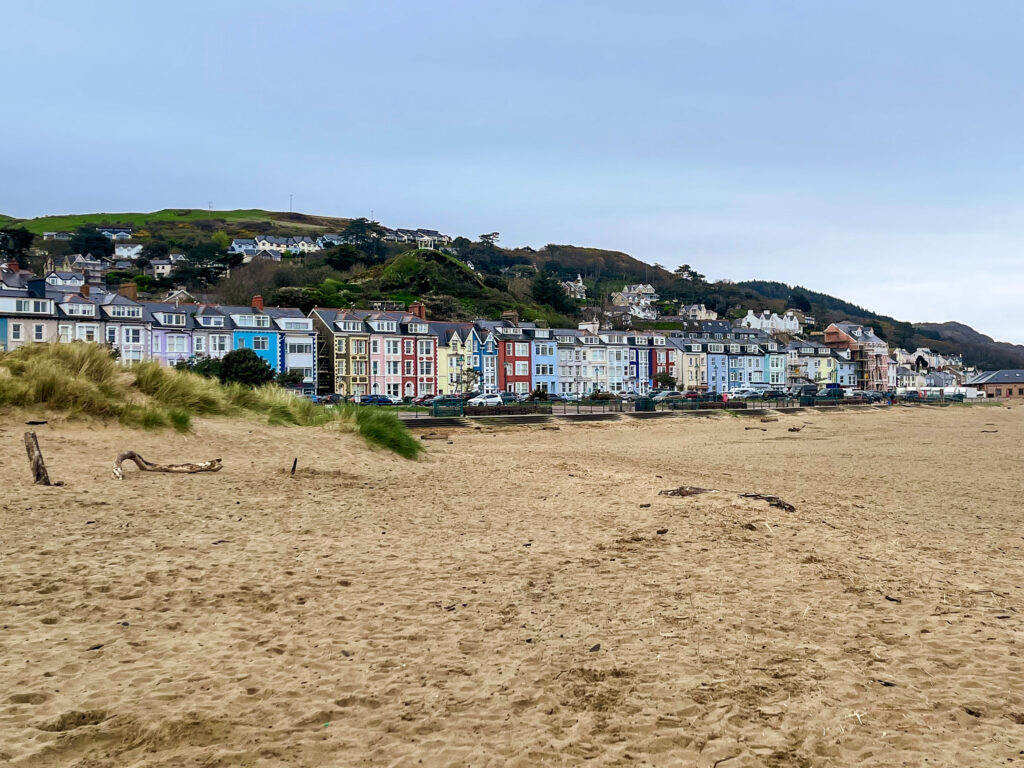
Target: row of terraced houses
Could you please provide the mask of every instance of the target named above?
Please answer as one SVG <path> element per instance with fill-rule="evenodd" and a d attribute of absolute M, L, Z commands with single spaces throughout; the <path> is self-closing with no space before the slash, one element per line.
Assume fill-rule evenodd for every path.
<path fill-rule="evenodd" d="M 526 393 L 537 389 L 560 394 L 583 394 L 594 391 L 650 391 L 659 374 L 669 374 L 681 390 L 703 390 L 720 393 L 752 386 L 782 387 L 807 382 L 876 389 L 894 387 L 895 365 L 884 343 L 868 328 L 846 324 L 829 325 L 822 343 L 797 339 L 785 345 L 761 330 L 733 326 L 724 321 L 688 321 L 672 332 L 602 330 L 586 322 L 575 328 L 548 328 L 520 321 L 510 312 L 500 320 L 442 322 L 427 320 L 424 304 L 416 302 L 403 311 L 316 308 L 307 314 L 295 308 L 266 307 L 257 295 L 248 307 L 140 301 L 129 287 L 122 293 L 31 276 L 9 268 L 0 273 L 0 348 L 11 349 L 30 343 L 76 340 L 110 345 L 125 362 L 155 360 L 167 365 L 202 356 L 217 358 L 235 349 L 250 348 L 277 372 L 298 371 L 304 393 L 385 394 L 402 397 L 469 391 Z"/>

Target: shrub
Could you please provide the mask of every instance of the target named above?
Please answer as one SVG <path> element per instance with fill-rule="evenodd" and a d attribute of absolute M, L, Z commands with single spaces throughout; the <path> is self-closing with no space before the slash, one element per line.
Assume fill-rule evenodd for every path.
<path fill-rule="evenodd" d="M 251 387 L 261 386 L 274 380 L 275 373 L 269 364 L 250 349 L 243 348 L 228 353 L 220 361 L 219 377 L 222 383 L 236 382 Z"/>

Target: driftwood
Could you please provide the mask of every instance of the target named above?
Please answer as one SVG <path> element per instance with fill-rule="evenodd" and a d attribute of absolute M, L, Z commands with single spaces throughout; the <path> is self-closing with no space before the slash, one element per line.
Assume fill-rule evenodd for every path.
<path fill-rule="evenodd" d="M 744 498 L 749 498 L 767 501 L 770 506 L 778 508 L 788 512 L 795 512 L 795 507 L 777 496 L 757 493 L 740 493 L 738 495 Z"/>
<path fill-rule="evenodd" d="M 37 437 L 35 432 L 25 432 L 24 439 L 31 470 L 33 474 L 35 484 L 52 486 L 39 445 Z"/>
<path fill-rule="evenodd" d="M 788 512 L 795 512 L 795 507 L 777 496 L 767 494 L 753 493 L 737 493 L 739 497 L 763 500 L 768 502 L 770 506 L 776 507 Z M 723 491 L 719 489 L 708 489 L 696 487 L 683 486 L 678 488 L 659 491 L 659 495 L 687 497 L 712 492 L 717 492 L 736 493 L 731 491 Z"/>
<path fill-rule="evenodd" d="M 166 465 L 155 464 L 146 460 L 140 455 L 133 451 L 126 451 L 119 454 L 116 459 L 112 471 L 113 478 L 124 479 L 124 472 L 121 464 L 126 461 L 133 461 L 141 471 L 149 471 L 171 473 L 182 473 L 215 472 L 222 469 L 221 459 L 219 458 L 204 462 Z"/>
<path fill-rule="evenodd" d="M 801 426 L 796 426 L 788 428 L 788 431 L 793 433 L 797 433 L 801 431 L 803 427 Z"/>

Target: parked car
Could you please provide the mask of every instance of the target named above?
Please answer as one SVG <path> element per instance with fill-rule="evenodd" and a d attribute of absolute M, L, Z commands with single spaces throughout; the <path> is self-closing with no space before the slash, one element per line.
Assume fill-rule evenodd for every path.
<path fill-rule="evenodd" d="M 470 400 L 483 394 L 479 391 L 473 391 L 469 392 L 463 393 L 460 396 L 463 401 L 467 402 Z"/>
<path fill-rule="evenodd" d="M 435 395 L 422 395 L 417 397 L 412 400 L 412 404 L 419 406 L 428 405 L 435 397 Z"/>
<path fill-rule="evenodd" d="M 907 391 L 903 396 L 904 401 L 909 402 L 921 402 L 922 400 L 921 393 L 916 391 Z"/>
<path fill-rule="evenodd" d="M 672 390 L 663 390 L 652 398 L 657 402 L 664 402 L 674 400 L 679 400 L 684 399 L 684 393 Z"/>
<path fill-rule="evenodd" d="M 707 395 L 707 393 L 694 390 L 690 390 L 683 393 L 683 397 L 687 399 L 698 399 L 703 397 Z"/>
<path fill-rule="evenodd" d="M 808 396 L 813 397 L 817 395 L 818 389 L 817 385 L 811 384 L 804 384 L 800 385 L 795 385 L 789 389 L 788 394 L 791 398 L 807 397 Z"/>
<path fill-rule="evenodd" d="M 361 405 L 389 405 L 393 404 L 391 399 L 388 395 L 374 394 L 360 396 L 357 402 Z"/>
<path fill-rule="evenodd" d="M 826 388 L 818 391 L 815 396 L 818 399 L 827 399 L 840 400 L 846 397 L 846 394 L 842 388 L 836 387 Z"/>
<path fill-rule="evenodd" d="M 757 390 L 749 388 L 740 388 L 729 392 L 729 398 L 739 400 L 760 399 L 761 393 Z"/>
<path fill-rule="evenodd" d="M 405 403 L 402 397 L 391 395 L 383 395 L 382 397 L 386 398 L 390 404 L 395 405 L 401 405 Z"/>
<path fill-rule="evenodd" d="M 505 404 L 501 394 L 490 394 L 486 395 L 479 395 L 468 400 L 467 404 L 471 406 L 500 406 Z"/>
<path fill-rule="evenodd" d="M 627 402 L 631 402 L 637 399 L 642 396 L 640 393 L 634 390 L 628 390 L 626 391 L 622 391 L 618 393 L 618 397 L 623 400 Z"/>
<path fill-rule="evenodd" d="M 463 403 L 462 397 L 455 395 L 438 395 L 429 399 L 428 404 L 431 405 L 459 405 Z"/>
<path fill-rule="evenodd" d="M 345 402 L 346 398 L 336 393 L 333 393 L 315 397 L 314 402 L 324 405 L 338 405 Z"/>
<path fill-rule="evenodd" d="M 557 393 L 551 392 L 547 392 L 547 401 L 554 402 L 569 402 L 568 396 L 561 395 Z"/>
<path fill-rule="evenodd" d="M 785 391 L 777 389 L 770 389 L 762 392 L 761 395 L 761 399 L 766 400 L 773 400 L 784 399 L 788 396 Z"/>

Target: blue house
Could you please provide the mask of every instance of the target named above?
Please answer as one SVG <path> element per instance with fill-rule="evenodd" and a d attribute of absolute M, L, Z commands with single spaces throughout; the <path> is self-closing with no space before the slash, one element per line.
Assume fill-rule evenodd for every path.
<path fill-rule="evenodd" d="M 557 380 L 558 365 L 557 358 L 557 344 L 551 329 L 526 329 L 532 337 L 532 355 L 531 390 L 539 389 L 552 393 L 558 393 Z"/>
<path fill-rule="evenodd" d="M 264 313 L 260 297 L 255 297 L 253 307 L 220 307 L 221 311 L 229 317 L 232 325 L 232 334 L 233 346 L 235 350 L 246 348 L 253 350 L 258 356 L 266 361 L 276 373 L 281 373 L 283 359 L 280 344 L 281 335 L 269 314 Z"/>

